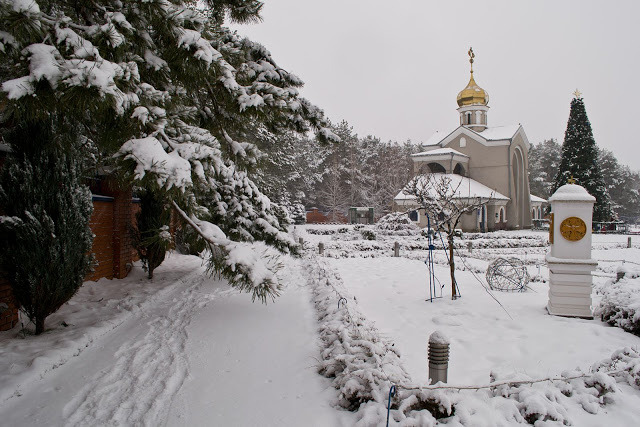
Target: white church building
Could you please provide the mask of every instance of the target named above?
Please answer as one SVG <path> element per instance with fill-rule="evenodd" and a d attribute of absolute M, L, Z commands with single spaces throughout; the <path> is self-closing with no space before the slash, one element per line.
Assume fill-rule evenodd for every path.
<path fill-rule="evenodd" d="M 471 48 L 469 52 L 471 67 L 469 83 L 457 96 L 460 126 L 448 132 L 436 132 L 425 144 L 425 150 L 412 155 L 414 176 L 427 173 L 446 174 L 458 189 L 455 198 L 482 199 L 489 202 L 473 213 L 463 215 L 460 226 L 465 231 L 490 231 L 502 229 L 522 229 L 532 227 L 532 215 L 540 219 L 541 205 L 546 200 L 530 195 L 528 175 L 528 152 L 529 142 L 521 124 L 506 126 L 490 127 L 488 123 L 489 99 L 488 93 L 477 85 L 474 79 L 473 62 L 474 55 Z M 427 219 L 418 207 L 415 197 L 407 194 L 403 190 L 394 199 L 394 211 L 408 211 L 412 219 L 422 227 L 427 226 Z"/>

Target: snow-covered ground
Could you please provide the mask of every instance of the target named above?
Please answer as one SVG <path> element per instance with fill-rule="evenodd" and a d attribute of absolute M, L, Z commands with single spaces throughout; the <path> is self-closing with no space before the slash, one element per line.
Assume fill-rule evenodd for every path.
<path fill-rule="evenodd" d="M 311 301 L 326 297 L 309 288 L 308 265 L 312 260 L 283 257 L 284 267 L 280 274 L 285 287 L 282 296 L 267 305 L 251 302 L 250 296 L 233 291 L 224 281 L 208 278 L 200 258 L 172 254 L 156 271 L 154 281 L 148 281 L 137 265 L 126 280 L 87 282 L 70 302 L 47 320 L 48 331 L 41 336 L 23 335 L 17 327 L 0 335 L 0 424 L 9 426 L 80 425 L 187 425 L 280 426 L 297 425 L 330 426 L 353 425 L 358 419 L 354 414 L 334 407 L 340 397 L 331 382 L 317 373 L 322 360 L 318 328 L 333 320 L 316 316 L 338 315 L 338 295 L 329 294 L 329 311 L 319 314 Z M 436 257 L 436 277 L 444 286 L 441 297 L 430 303 L 423 236 L 376 236 L 376 240 L 363 240 L 361 232 L 346 226 L 308 226 L 296 228 L 293 235 L 304 239 L 308 257 L 317 252 L 317 243 L 325 243 L 325 265 L 339 275 L 345 293 L 351 298 L 348 307 L 377 328 L 383 339 L 401 356 L 399 360 L 413 384 L 428 384 L 427 343 L 429 335 L 438 329 L 451 340 L 449 383 L 461 385 L 488 384 L 492 372 L 499 378 L 524 376 L 532 378 L 554 377 L 577 368 L 587 373 L 592 365 L 625 347 L 640 348 L 640 338 L 600 321 L 554 317 L 546 313 L 548 275 L 543 260 L 547 247 L 546 232 L 527 231 L 464 236 L 459 243 L 456 275 L 463 298 L 450 300 L 449 272 L 440 250 Z M 640 391 L 622 383 L 610 402 L 593 415 L 569 404 L 567 417 L 580 426 L 633 426 L 640 417 Z M 623 263 L 634 268 L 640 263 L 640 237 L 632 237 L 633 248 L 627 249 L 627 236 L 595 235 L 593 256 L 600 261 L 594 280 L 595 289 L 601 289 Z M 487 265 L 500 255 L 522 258 L 534 280 L 524 293 L 493 293 L 500 306 L 482 286 Z M 486 414 L 473 418 L 472 413 L 481 409 L 484 395 L 476 395 L 451 423 L 469 425 L 492 425 L 501 403 L 487 403 Z M 394 241 L 401 242 L 401 258 L 392 258 Z M 372 421 L 385 417 L 383 404 Z M 384 386 L 375 393 L 388 393 Z M 594 292 L 594 304 L 601 297 Z"/>
<path fill-rule="evenodd" d="M 490 374 L 502 378 L 522 374 L 532 378 L 557 377 L 564 371 L 578 368 L 587 373 L 593 364 L 611 356 L 614 351 L 627 347 L 640 348 L 640 338 L 617 328 L 613 328 L 597 319 L 589 320 L 549 316 L 545 309 L 548 297 L 548 272 L 544 263 L 548 233 L 531 231 L 494 233 L 485 235 L 465 235 L 458 244 L 456 277 L 463 298 L 451 301 L 449 272 L 444 251 L 436 253 L 436 278 L 443 286 L 442 297 L 430 302 L 426 251 L 417 244 L 422 237 L 377 235 L 376 241 L 362 241 L 352 229 L 338 226 L 309 227 L 298 232 L 315 252 L 317 243 L 324 242 L 327 258 L 340 276 L 346 289 L 357 301 L 359 311 L 368 319 L 374 321 L 382 336 L 394 343 L 401 355 L 402 362 L 414 383 L 426 385 L 428 381 L 427 346 L 429 335 L 437 330 L 443 332 L 451 340 L 451 357 L 449 365 L 449 382 L 458 385 L 482 385 L 490 382 Z M 640 261 L 639 236 L 632 237 L 632 248 L 627 248 L 627 235 L 594 235 L 593 257 L 600 262 L 594 278 L 595 289 L 602 288 L 624 262 L 637 268 Z M 487 292 L 484 274 L 489 263 L 500 256 L 517 257 L 524 261 L 534 279 L 525 293 Z M 633 425 L 640 416 L 640 393 L 626 386 L 614 405 L 604 408 L 596 415 L 573 413 L 573 420 L 580 420 L 580 425 Z M 401 245 L 401 258 L 389 257 L 397 240 Z M 598 303 L 600 296 L 594 292 L 594 306 Z"/>
<path fill-rule="evenodd" d="M 137 265 L 125 280 L 87 282 L 76 296 L 58 312 L 47 319 L 48 331 L 40 337 L 20 334 L 18 328 L 0 334 L 0 426 L 175 425 L 210 426 L 348 425 L 351 414 L 335 410 L 330 403 L 337 396 L 328 381 L 316 373 L 317 353 L 314 316 L 308 291 L 303 286 L 296 260 L 287 257 L 283 276 L 285 288 L 281 297 L 266 306 L 251 302 L 250 296 L 233 290 L 223 281 L 208 278 L 199 258 L 172 254 L 156 271 L 151 283 Z"/>

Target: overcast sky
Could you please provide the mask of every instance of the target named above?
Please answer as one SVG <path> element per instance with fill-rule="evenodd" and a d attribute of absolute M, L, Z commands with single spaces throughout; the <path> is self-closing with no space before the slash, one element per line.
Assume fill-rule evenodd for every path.
<path fill-rule="evenodd" d="M 562 143 L 573 92 L 578 88 L 582 93 L 597 144 L 612 151 L 621 162 L 640 171 L 640 133 L 633 128 L 640 123 L 639 95 L 640 55 L 640 1 L 493 0 L 489 1 L 327 0 L 264 0 L 263 23 L 232 27 L 267 47 L 279 65 L 306 81 L 302 95 L 323 109 L 332 122 L 347 120 L 360 136 L 375 135 L 386 141 L 425 141 L 437 130 L 450 131 L 458 126 L 456 96 L 467 84 L 469 77 L 468 48 L 472 46 L 476 55 L 474 66 L 475 81 L 490 94 L 489 127 L 521 123 L 532 144 L 552 137 Z"/>

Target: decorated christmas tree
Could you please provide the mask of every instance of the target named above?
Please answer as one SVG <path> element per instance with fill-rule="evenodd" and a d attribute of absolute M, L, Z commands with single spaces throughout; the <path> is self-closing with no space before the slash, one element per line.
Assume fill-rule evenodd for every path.
<path fill-rule="evenodd" d="M 610 198 L 605 185 L 598 161 L 598 149 L 593 136 L 591 125 L 588 119 L 583 99 L 577 90 L 571 103 L 570 112 L 562 150 L 562 156 L 558 172 L 555 178 L 551 194 L 561 186 L 568 183 L 569 179 L 573 177 L 579 185 L 583 186 L 588 192 L 596 198 L 593 214 L 593 221 L 611 221 L 614 216 L 611 206 Z"/>

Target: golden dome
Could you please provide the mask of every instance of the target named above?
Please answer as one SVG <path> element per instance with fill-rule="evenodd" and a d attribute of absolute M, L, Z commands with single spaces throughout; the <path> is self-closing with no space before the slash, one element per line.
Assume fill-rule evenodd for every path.
<path fill-rule="evenodd" d="M 469 84 L 457 95 L 457 102 L 460 107 L 471 105 L 487 105 L 489 101 L 489 96 L 486 91 L 478 86 L 473 77 L 473 64 L 475 55 L 470 48 L 469 52 L 471 67 Z"/>

